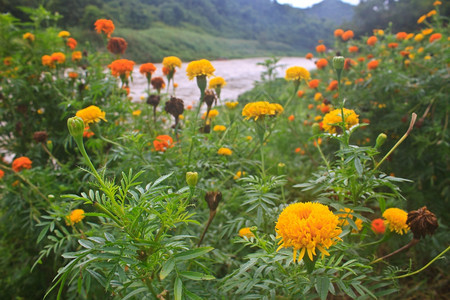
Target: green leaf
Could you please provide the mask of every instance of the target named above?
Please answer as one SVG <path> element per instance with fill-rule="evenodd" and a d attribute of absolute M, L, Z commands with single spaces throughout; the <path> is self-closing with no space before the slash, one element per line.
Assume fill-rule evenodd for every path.
<path fill-rule="evenodd" d="M 203 273 L 191 271 L 183 271 L 178 274 L 189 279 L 194 280 L 211 280 L 215 279 L 215 277 L 211 275 L 208 275 Z"/>
<path fill-rule="evenodd" d="M 182 298 L 183 285 L 181 280 L 178 276 L 175 281 L 174 288 L 174 294 L 175 300 L 181 300 Z"/>
<path fill-rule="evenodd" d="M 363 167 L 359 158 L 360 157 L 355 157 L 354 164 L 357 172 L 360 176 L 363 172 Z"/>
<path fill-rule="evenodd" d="M 160 279 L 162 280 L 168 276 L 175 266 L 175 260 L 171 258 L 172 259 L 167 260 L 162 267 L 160 274 Z"/>
<path fill-rule="evenodd" d="M 191 292 L 185 289 L 184 288 L 184 292 L 187 297 L 193 300 L 201 300 L 204 299 Z"/>
<path fill-rule="evenodd" d="M 94 248 L 94 244 L 90 241 L 86 240 L 79 239 L 81 240 L 78 240 L 78 242 L 81 246 L 85 248 L 90 249 Z"/>
<path fill-rule="evenodd" d="M 315 288 L 319 295 L 321 300 L 326 300 L 328 293 L 329 289 L 330 281 L 328 277 L 318 277 L 316 280 Z"/>
<path fill-rule="evenodd" d="M 50 226 L 51 225 L 48 225 L 44 227 L 41 231 L 37 239 L 37 244 L 43 239 L 46 233 L 47 233 Z"/>
<path fill-rule="evenodd" d="M 146 287 L 142 287 L 140 288 L 135 290 L 128 294 L 123 298 L 121 299 L 124 300 L 128 299 L 134 296 L 135 295 L 140 294 L 138 293 L 148 292 L 148 288 Z"/>
<path fill-rule="evenodd" d="M 174 255 L 174 259 L 177 261 L 189 260 L 203 255 L 209 252 L 215 248 L 212 247 L 203 247 L 196 249 L 192 250 L 188 250 L 184 252 Z"/>

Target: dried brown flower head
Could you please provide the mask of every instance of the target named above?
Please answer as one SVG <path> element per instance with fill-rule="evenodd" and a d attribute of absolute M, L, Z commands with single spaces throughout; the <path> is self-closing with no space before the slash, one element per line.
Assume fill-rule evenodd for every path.
<path fill-rule="evenodd" d="M 435 230 L 438 228 L 438 224 L 436 216 L 425 206 L 415 211 L 410 211 L 408 214 L 406 223 L 408 224 L 410 228 L 413 233 L 415 239 L 419 239 L 423 237 L 428 234 L 433 235 Z"/>
<path fill-rule="evenodd" d="M 124 54 L 125 50 L 127 49 L 127 45 L 128 45 L 124 38 L 116 37 L 112 37 L 114 38 L 110 38 L 107 45 L 107 49 L 113 54 L 117 54 L 116 55 L 120 54 Z"/>
<path fill-rule="evenodd" d="M 219 204 L 222 199 L 222 193 L 219 191 L 207 191 L 205 195 L 205 200 L 207 203 L 210 210 L 211 211 L 216 211 Z"/>
<path fill-rule="evenodd" d="M 206 104 L 209 108 L 211 108 L 214 102 L 218 100 L 217 99 L 215 94 L 213 90 L 206 90 L 205 93 L 205 95 L 203 99 Z"/>
<path fill-rule="evenodd" d="M 152 107 L 157 107 L 159 105 L 160 101 L 160 96 L 158 95 L 149 95 L 148 99 L 147 100 L 147 104 L 154 106 Z"/>
<path fill-rule="evenodd" d="M 184 110 L 184 103 L 182 99 L 178 98 L 172 96 L 169 101 L 166 102 L 165 107 L 165 111 L 170 114 L 174 116 L 177 121 L 179 116 L 179 115 L 183 114 Z"/>
<path fill-rule="evenodd" d="M 34 132 L 33 138 L 36 142 L 37 143 L 45 143 L 48 138 L 48 133 L 45 131 L 36 131 L 38 132 Z"/>

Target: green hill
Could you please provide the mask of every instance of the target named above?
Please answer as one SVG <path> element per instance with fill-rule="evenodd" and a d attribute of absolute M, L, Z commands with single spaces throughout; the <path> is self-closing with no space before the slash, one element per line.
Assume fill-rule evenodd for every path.
<path fill-rule="evenodd" d="M 305 11 L 308 15 L 315 16 L 320 19 L 326 20 L 327 21 L 331 21 L 337 25 L 339 25 L 346 21 L 351 21 L 353 17 L 354 13 L 354 6 L 337 0 L 326 0 L 314 5 L 310 8 L 306 9 Z"/>

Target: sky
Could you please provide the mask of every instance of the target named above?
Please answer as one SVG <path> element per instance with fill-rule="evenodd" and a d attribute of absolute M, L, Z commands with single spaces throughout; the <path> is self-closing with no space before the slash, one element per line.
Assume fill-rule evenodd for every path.
<path fill-rule="evenodd" d="M 309 7 L 322 1 L 323 0 L 277 0 L 278 3 L 283 4 L 290 4 L 295 7 L 301 8 L 305 8 Z M 342 0 L 340 1 L 355 5 L 359 3 L 359 0 Z"/>

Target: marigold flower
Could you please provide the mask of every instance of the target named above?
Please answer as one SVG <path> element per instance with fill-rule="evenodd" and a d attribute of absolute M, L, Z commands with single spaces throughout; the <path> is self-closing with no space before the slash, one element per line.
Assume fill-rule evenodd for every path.
<path fill-rule="evenodd" d="M 424 237 L 428 234 L 429 235 L 433 235 L 435 230 L 439 227 L 435 214 L 428 210 L 426 206 L 414 211 L 410 211 L 408 214 L 406 223 L 409 225 L 415 239 L 419 239 Z"/>
<path fill-rule="evenodd" d="M 299 90 L 297 93 L 297 95 L 299 98 L 303 97 L 305 92 L 303 90 Z"/>
<path fill-rule="evenodd" d="M 53 62 L 57 62 L 59 64 L 63 64 L 65 62 L 66 58 L 65 54 L 61 52 L 56 52 L 51 55 L 51 58 Z"/>
<path fill-rule="evenodd" d="M 354 35 L 353 31 L 349 30 L 347 31 L 345 31 L 342 35 L 341 37 L 343 41 L 346 41 L 353 38 L 354 36 Z"/>
<path fill-rule="evenodd" d="M 401 235 L 408 232 L 409 231 L 409 227 L 406 222 L 407 220 L 407 212 L 402 210 L 398 208 L 389 208 L 384 211 L 382 215 L 386 220 L 386 224 L 388 225 L 391 232 L 395 232 Z"/>
<path fill-rule="evenodd" d="M 68 38 L 66 43 L 68 47 L 72 50 L 74 50 L 75 49 L 77 45 L 77 41 L 76 40 L 72 38 Z"/>
<path fill-rule="evenodd" d="M 336 29 L 334 32 L 334 36 L 336 37 L 340 37 L 344 34 L 344 30 L 340 29 Z"/>
<path fill-rule="evenodd" d="M 323 58 L 321 59 L 319 59 L 316 63 L 316 65 L 318 69 L 322 69 L 326 67 L 328 64 L 328 63 L 327 59 Z"/>
<path fill-rule="evenodd" d="M 353 60 L 349 58 L 346 58 L 344 64 L 344 69 L 346 70 L 350 69 L 350 67 L 355 65 L 357 64 L 356 61 Z"/>
<path fill-rule="evenodd" d="M 154 147 L 156 151 L 164 152 L 168 149 L 173 147 L 173 140 L 170 136 L 166 135 L 158 135 L 153 142 Z"/>
<path fill-rule="evenodd" d="M 230 156 L 232 154 L 232 150 L 228 148 L 223 147 L 221 148 L 217 151 L 217 154 L 224 156 Z"/>
<path fill-rule="evenodd" d="M 332 80 L 327 88 L 328 91 L 333 91 L 337 89 L 338 87 L 338 82 L 337 80 L 333 80 L 333 82 Z"/>
<path fill-rule="evenodd" d="M 217 117 L 219 115 L 219 111 L 215 109 L 214 109 L 210 110 L 210 111 L 208 115 L 208 118 L 212 119 L 213 118 Z M 206 111 L 202 116 L 203 120 L 206 116 Z"/>
<path fill-rule="evenodd" d="M 50 67 L 54 67 L 54 63 L 50 55 L 44 55 L 43 57 L 42 55 L 41 62 L 42 60 L 42 65 Z"/>
<path fill-rule="evenodd" d="M 318 87 L 320 82 L 320 80 L 318 79 L 314 79 L 310 81 L 309 80 L 308 86 L 309 84 L 309 87 L 313 89 Z"/>
<path fill-rule="evenodd" d="M 432 28 L 428 28 L 421 31 L 421 33 L 425 36 L 430 34 L 435 30 Z"/>
<path fill-rule="evenodd" d="M 106 34 L 109 39 L 111 35 L 114 32 L 115 28 L 114 24 L 112 21 L 112 20 L 103 19 L 99 19 L 94 23 L 95 29 L 97 32 L 98 33 L 102 33 L 102 32 Z"/>
<path fill-rule="evenodd" d="M 394 49 L 398 47 L 398 43 L 389 43 L 388 46 L 388 48 Z"/>
<path fill-rule="evenodd" d="M 169 69 L 170 70 L 174 70 L 175 68 L 176 67 L 181 68 L 182 63 L 180 59 L 178 57 L 172 56 L 168 56 L 170 57 L 165 57 L 162 62 L 163 66 Z"/>
<path fill-rule="evenodd" d="M 91 131 L 90 132 L 90 127 L 88 126 L 86 126 L 83 133 L 83 137 L 86 138 L 90 138 L 95 135 L 95 133 Z"/>
<path fill-rule="evenodd" d="M 431 43 L 437 40 L 440 40 L 442 37 L 441 33 L 435 33 L 431 35 L 429 39 L 430 44 Z"/>
<path fill-rule="evenodd" d="M 420 33 L 418 34 L 416 34 L 414 38 L 415 41 L 418 42 L 422 41 L 424 39 L 424 35 Z"/>
<path fill-rule="evenodd" d="M 152 87 L 158 91 L 158 92 L 163 88 L 165 87 L 165 83 L 163 78 L 161 77 L 155 77 L 151 79 L 151 83 Z"/>
<path fill-rule="evenodd" d="M 32 165 L 32 161 L 27 157 L 24 156 L 17 158 L 12 162 L 12 167 L 13 171 L 18 172 L 19 172 L 24 169 L 31 169 Z"/>
<path fill-rule="evenodd" d="M 322 120 L 322 116 L 319 115 L 315 117 L 314 118 L 315 121 L 319 121 Z"/>
<path fill-rule="evenodd" d="M 350 53 L 354 53 L 359 51 L 359 48 L 356 46 L 350 46 L 348 49 Z"/>
<path fill-rule="evenodd" d="M 58 33 L 58 37 L 65 38 L 70 36 L 70 32 L 66 31 L 61 31 Z"/>
<path fill-rule="evenodd" d="M 295 150 L 295 153 L 299 153 L 300 155 L 304 155 L 306 153 L 301 147 L 297 147 Z"/>
<path fill-rule="evenodd" d="M 3 170 L 0 169 L 0 179 L 2 179 L 3 178 L 5 174 Z"/>
<path fill-rule="evenodd" d="M 308 70 L 302 67 L 298 66 L 294 66 L 287 69 L 286 72 L 285 79 L 289 81 L 289 80 L 298 81 L 305 80 L 309 80 L 310 78 L 310 74 Z"/>
<path fill-rule="evenodd" d="M 317 46 L 316 47 L 316 51 L 319 53 L 324 53 L 326 50 L 326 46 L 322 44 Z"/>
<path fill-rule="evenodd" d="M 424 22 L 427 17 L 426 15 L 422 15 L 417 21 L 417 24 L 420 24 Z"/>
<path fill-rule="evenodd" d="M 85 213 L 83 209 L 75 209 L 67 216 L 67 220 L 69 224 L 67 225 L 73 225 L 73 224 L 81 222 L 85 217 L 84 214 Z"/>
<path fill-rule="evenodd" d="M 295 119 L 294 115 L 290 115 L 288 118 L 288 120 L 292 122 L 292 121 L 296 120 Z"/>
<path fill-rule="evenodd" d="M 142 111 L 140 110 L 136 110 L 132 112 L 132 115 L 135 116 L 140 116 Z"/>
<path fill-rule="evenodd" d="M 69 78 L 74 79 L 78 78 L 78 73 L 76 72 L 69 72 L 68 74 Z"/>
<path fill-rule="evenodd" d="M 405 32 L 398 32 L 396 35 L 396 39 L 398 40 L 402 40 L 406 39 L 406 38 L 408 34 Z"/>
<path fill-rule="evenodd" d="M 254 118 L 255 121 L 266 116 L 275 116 L 283 112 L 283 108 L 280 104 L 274 103 L 270 103 L 266 101 L 260 101 L 256 102 L 253 102 L 246 104 L 242 111 L 242 116 L 244 116 L 246 120 L 253 118 Z"/>
<path fill-rule="evenodd" d="M 109 66 L 108 64 L 108 68 L 111 69 L 111 74 L 116 77 L 120 76 L 122 79 L 122 77 L 127 78 L 132 73 L 135 62 L 130 60 L 124 59 L 120 59 L 113 61 Z"/>
<path fill-rule="evenodd" d="M 408 57 L 410 54 L 410 52 L 405 50 L 401 50 L 403 51 L 400 51 L 401 56 L 406 57 Z"/>
<path fill-rule="evenodd" d="M 114 38 L 110 38 L 107 44 L 107 48 L 109 52 L 113 54 L 118 55 L 124 54 L 124 53 L 126 50 L 128 45 L 125 39 L 118 37 L 112 37 Z"/>
<path fill-rule="evenodd" d="M 139 70 L 141 74 L 145 75 L 147 77 L 151 76 L 156 70 L 157 69 L 153 63 L 145 63 L 141 65 Z"/>
<path fill-rule="evenodd" d="M 22 35 L 24 36 L 22 36 L 24 40 L 28 40 L 28 41 L 32 42 L 36 39 L 35 38 L 34 34 L 33 34 L 29 32 L 26 33 Z"/>
<path fill-rule="evenodd" d="M 380 218 L 376 218 L 378 219 L 374 219 L 371 223 L 371 227 L 372 231 L 376 234 L 384 234 L 385 232 L 385 222 Z"/>
<path fill-rule="evenodd" d="M 324 116 L 323 123 L 323 130 L 332 134 L 336 133 L 340 130 L 340 126 L 336 125 L 342 122 L 342 113 L 341 109 L 335 109 L 329 113 Z M 345 128 L 348 129 L 353 126 L 359 124 L 359 116 L 352 110 L 347 109 L 343 108 L 345 123 Z"/>
<path fill-rule="evenodd" d="M 320 105 L 320 109 L 323 114 L 324 114 L 328 113 L 331 109 L 330 105 L 328 105 L 323 103 Z"/>
<path fill-rule="evenodd" d="M 340 220 L 339 222 L 339 226 L 342 227 L 349 225 L 349 223 L 348 219 L 354 220 L 354 222 L 357 228 L 357 230 L 355 229 L 352 230 L 353 233 L 356 233 L 362 229 L 362 220 L 353 216 L 354 211 L 353 210 L 348 208 L 344 208 L 344 209 L 339 210 L 336 216 L 338 216 Z"/>
<path fill-rule="evenodd" d="M 283 248 L 293 247 L 293 261 L 301 261 L 307 252 L 310 261 L 313 261 L 313 256 L 317 255 L 316 248 L 324 255 L 329 255 L 327 249 L 340 240 L 339 235 L 342 231 L 338 226 L 339 220 L 325 205 L 318 203 L 307 202 L 305 203 L 295 203 L 288 206 L 283 210 L 279 216 L 275 229 L 280 245 L 277 251 Z M 300 251 L 299 255 L 297 260 L 297 252 Z"/>
<path fill-rule="evenodd" d="M 86 126 L 90 123 L 99 122 L 100 120 L 107 121 L 105 118 L 105 112 L 101 111 L 99 107 L 92 105 L 88 107 L 78 111 L 76 114 L 76 116 L 80 117 L 84 122 Z"/>
<path fill-rule="evenodd" d="M 370 61 L 367 65 L 368 69 L 371 70 L 375 70 L 378 66 L 379 65 L 379 61 L 377 60 L 374 60 Z"/>
<path fill-rule="evenodd" d="M 434 6 L 442 5 L 442 2 L 440 1 L 436 1 L 433 3 L 433 7 Z"/>
<path fill-rule="evenodd" d="M 225 106 L 229 109 L 233 109 L 237 107 L 236 106 L 238 105 L 238 102 L 225 102 Z"/>
<path fill-rule="evenodd" d="M 315 92 L 314 99 L 316 101 L 320 101 L 323 97 L 322 93 L 318 92 L 316 94 Z"/>
<path fill-rule="evenodd" d="M 234 177 L 232 178 L 235 180 L 240 179 L 238 178 L 242 178 L 241 177 L 246 175 L 246 172 L 242 171 L 237 171 Z"/>
<path fill-rule="evenodd" d="M 374 46 L 377 42 L 378 40 L 376 36 L 372 36 L 370 37 L 369 37 L 367 41 L 367 45 L 372 46 Z"/>
<path fill-rule="evenodd" d="M 314 57 L 312 53 L 307 53 L 305 57 L 307 59 L 312 59 Z"/>
<path fill-rule="evenodd" d="M 427 17 L 430 17 L 437 14 L 437 11 L 435 10 L 431 10 L 431 11 L 427 13 Z"/>
<path fill-rule="evenodd" d="M 215 68 L 212 65 L 209 60 L 204 59 L 200 59 L 202 60 L 193 61 L 189 63 L 186 69 L 186 73 L 190 81 L 197 77 L 204 76 L 209 77 L 214 75 Z"/>
<path fill-rule="evenodd" d="M 82 56 L 82 52 L 80 51 L 76 51 L 72 52 L 72 61 L 77 61 L 81 60 Z"/>
<path fill-rule="evenodd" d="M 226 126 L 222 125 L 216 125 L 213 127 L 213 131 L 220 132 L 222 132 L 226 130 Z"/>
<path fill-rule="evenodd" d="M 244 227 L 246 228 L 241 228 L 239 231 L 239 236 L 243 238 L 243 237 L 250 238 L 255 237 L 255 236 L 251 231 L 249 227 Z"/>
<path fill-rule="evenodd" d="M 226 82 L 222 77 L 218 76 L 213 78 L 209 81 L 209 83 L 208 88 L 211 89 L 221 88 L 225 86 L 226 84 Z"/>

